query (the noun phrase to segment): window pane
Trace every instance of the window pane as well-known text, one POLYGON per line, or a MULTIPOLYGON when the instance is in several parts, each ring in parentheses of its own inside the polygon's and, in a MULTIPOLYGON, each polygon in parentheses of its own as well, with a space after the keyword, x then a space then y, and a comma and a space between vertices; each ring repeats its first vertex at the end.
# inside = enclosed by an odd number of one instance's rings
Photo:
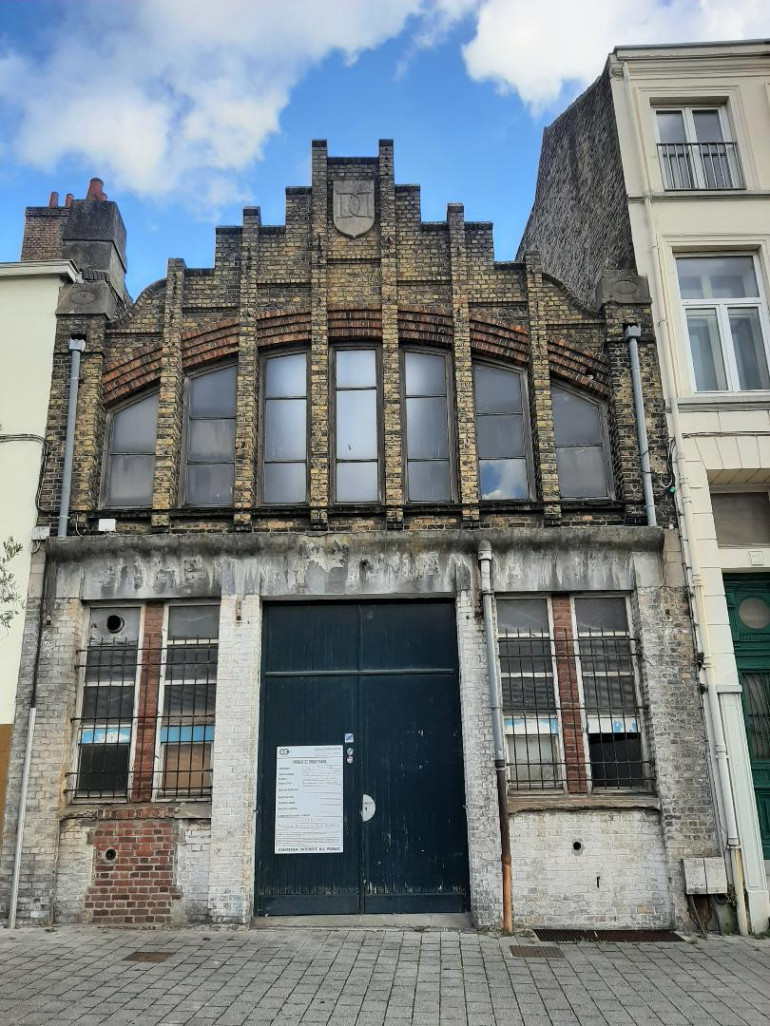
POLYGON ((497 606, 498 628, 502 630, 549 633, 549 626, 547 600, 539 598, 498 599, 497 606))
POLYGON ((485 459, 523 457, 525 453, 524 444, 524 421, 521 413, 511 415, 482 415, 477 417, 477 445, 479 458, 485 459))
POLYGON ((336 354, 336 384, 338 388, 349 387, 376 387, 376 355, 374 350, 338 350, 336 354))
POLYGON ((767 491, 751 493, 718 493, 710 495, 718 543, 722 545, 755 546, 770 546, 770 502, 767 491))
POLYGON ((601 443, 601 424, 599 408, 597 404, 582 398, 569 391, 553 386, 552 391, 552 405, 556 446, 577 446, 601 443))
POLYGON ((408 501, 440 501, 449 500, 451 496, 449 461, 439 461, 435 462, 408 462, 407 473, 408 501))
POLYGON ((606 497, 608 493, 607 476, 603 450, 599 447, 568 447, 557 450, 557 469, 561 498, 592 498, 606 497))
POLYGON ((234 457, 235 435, 235 421, 221 419, 215 420, 207 420, 191 421, 189 425, 188 444, 188 459, 198 461, 232 461, 234 457))
POLYGON ((575 615, 578 632, 587 631, 627 632, 628 628, 626 606, 625 600, 621 597, 585 597, 574 599, 575 615))
POLYGON ((753 259, 749 256, 708 256, 704 257, 677 257, 677 266, 681 295, 684 300, 706 298, 721 299, 744 298, 758 298, 758 288, 753 259))
POLYGON ((419 353, 408 351, 405 355, 406 396, 433 395, 446 395, 446 372, 445 359, 443 355, 424 353, 419 353))
POLYGON ((306 372, 306 353, 298 353, 277 357, 272 357, 267 360, 265 366, 266 370, 265 397, 287 397, 305 396, 307 387, 306 372))
POLYGON ((263 475, 263 493, 264 501, 268 503, 301 503, 306 501, 306 468, 304 463, 285 463, 265 464, 263 475))
POLYGON ((377 459, 377 397, 374 388, 363 391, 337 391, 336 422, 337 443, 336 450, 337 459, 377 459))
POLYGON ((265 404, 265 435, 264 440, 266 460, 304 460, 306 456, 306 410, 307 404, 305 399, 295 399, 293 400, 268 400, 265 404))
POLYGON ((195 418, 202 417, 234 417, 236 401, 236 366, 230 366, 191 378, 189 386, 189 401, 190 415, 195 418))
POLYGON ((447 402, 445 398, 415 398, 406 400, 407 416, 407 456, 411 459, 445 459, 449 451, 448 439, 447 402))
POLYGON ((681 111, 657 111, 657 118, 661 143, 682 143, 686 142, 685 130, 683 116, 681 111))
POLYGON ((511 459, 507 460, 479 460, 481 498, 487 500, 527 499, 529 494, 528 469, 526 459, 511 459))
POLYGON ((151 506, 153 485, 154 463, 154 455, 139 455, 124 456, 111 456, 108 477, 108 489, 106 500, 107 506, 151 506))
POLYGON ((638 733, 606 733, 598 734, 590 733, 589 738, 589 754, 594 788, 606 787, 627 788, 638 788, 644 786, 646 770, 642 754, 641 739, 638 733))
POLYGON ((89 612, 89 643, 104 641, 112 643, 137 644, 139 636, 140 609, 134 605, 125 607, 92 607, 89 612))
POLYGON ((371 463, 337 463, 336 500, 340 502, 354 502, 375 501, 379 498, 378 481, 378 465, 376 461, 371 463))
POLYGON ((208 794, 211 788, 211 744, 190 742, 179 744, 163 744, 163 776, 162 789, 164 793, 173 792, 191 796, 208 794))
POLYGON ((743 390, 770 389, 770 382, 759 317, 759 311, 755 308, 731 308, 728 313, 739 380, 739 387, 743 390))
POLYGON ((476 414, 493 413, 514 413, 522 410, 521 379, 518 373, 475 363, 473 368, 476 414))
POLYGON ((169 679, 184 681, 184 683, 166 683, 164 690, 163 715, 176 719, 195 716, 211 716, 215 713, 216 690, 215 674, 216 662, 213 666, 214 671, 211 675, 211 680, 207 681, 207 667, 200 663, 188 665, 186 674, 179 668, 172 674, 168 674, 169 679))
POLYGON ((115 413, 112 420, 110 451, 114 453, 154 453, 155 447, 157 416, 158 394, 154 394, 115 413))
POLYGON ((701 110, 693 110, 693 119, 695 127, 696 138, 699 143, 717 143, 723 141, 723 136, 719 111, 715 109, 709 110, 701 110))
POLYGON ((168 622, 168 635, 171 640, 192 638, 203 639, 218 638, 219 610, 218 605, 186 605, 169 607, 168 622))
POLYGON ((234 467, 232 463, 207 464, 203 463, 191 463, 187 465, 186 486, 186 502, 191 505, 232 505, 233 489, 234 467))
POLYGON ((216 645, 204 645, 191 643, 190 645, 173 645, 168 648, 166 658, 166 680, 181 681, 197 681, 203 685, 212 687, 216 680, 218 659, 218 650, 216 645))
MULTIPOLYGON (((108 686, 85 686, 83 695, 82 719, 102 722, 124 720, 130 721, 133 715, 134 703, 134 682, 131 674, 131 684, 117 685, 109 685, 106 676, 100 676, 99 683, 108 686)), ((134 650, 134 660, 136 655, 134 650)))
POLYGON ((127 788, 130 745, 119 743, 80 744, 77 784, 78 794, 98 793, 102 795, 113 794, 124 794, 127 788))
POLYGON ((687 322, 696 386, 696 391, 716 391, 725 390, 727 386, 724 366, 719 338, 719 332, 716 311, 712 310, 687 310, 687 322))

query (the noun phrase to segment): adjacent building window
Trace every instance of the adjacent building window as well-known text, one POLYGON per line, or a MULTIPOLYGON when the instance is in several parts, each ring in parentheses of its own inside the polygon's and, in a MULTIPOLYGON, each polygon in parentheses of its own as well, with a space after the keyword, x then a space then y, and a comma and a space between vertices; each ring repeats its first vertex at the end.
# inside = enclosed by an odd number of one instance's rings
POLYGON ((480 495, 485 500, 528 499, 530 493, 527 454, 527 420, 525 416, 522 374, 497 366, 475 363, 473 368, 480 495))
POLYGON ((448 413, 447 360, 441 353, 406 351, 404 355, 405 381, 406 455, 407 501, 412 502, 439 502, 451 500, 452 495, 449 422, 448 413))
POLYGON ((161 777, 159 784, 159 794, 189 797, 205 797, 211 792, 211 757, 213 741, 218 653, 218 632, 219 606, 207 604, 169 606, 162 711, 159 734, 161 777))
POLYGON ((711 501, 717 539, 719 546, 770 546, 770 497, 767 491, 754 492, 726 493, 711 493, 711 501))
POLYGON ((678 257, 676 261, 681 298, 685 313, 695 387, 696 391, 727 391, 760 390, 770 388, 770 376, 768 372, 768 332, 755 259, 750 255, 706 255, 678 257))
POLYGON ((109 420, 107 454, 105 464, 103 495, 105 507, 149 507, 152 502, 157 423, 158 394, 153 392, 113 412, 109 420))
POLYGON ((684 190, 705 189, 718 190, 742 188, 744 184, 739 163, 736 144, 731 140, 726 108, 720 107, 690 107, 656 110, 658 145, 664 188, 668 190, 684 190))
POLYGON ((606 498, 610 496, 609 450, 604 410, 600 403, 581 396, 570 390, 554 385, 551 392, 558 478, 561 497, 567 499, 594 498, 606 498))
POLYGON ((232 506, 233 496, 236 413, 236 366, 232 365, 191 377, 188 382, 185 476, 185 500, 188 505, 201 506, 232 506))
POLYGON ((77 797, 124 797, 128 794, 131 747, 134 723, 141 611, 139 607, 111 607, 91 609, 89 636, 83 662, 83 684, 80 714, 76 733, 77 754, 74 790, 77 797))
POLYGON ((379 418, 377 356, 375 349, 337 349, 334 355, 335 412, 335 464, 334 495, 337 502, 374 502, 380 498, 379 449, 379 418))
POLYGON ((527 597, 497 599, 498 636, 509 781, 516 790, 564 790, 579 793, 600 789, 649 790, 653 775, 643 739, 641 710, 637 692, 635 644, 629 630, 625 599, 621 596, 527 597))
POLYGON ((307 496, 307 353, 301 352, 269 357, 264 361, 263 450, 263 469, 262 496, 265 503, 278 504, 290 504, 305 503, 307 496))

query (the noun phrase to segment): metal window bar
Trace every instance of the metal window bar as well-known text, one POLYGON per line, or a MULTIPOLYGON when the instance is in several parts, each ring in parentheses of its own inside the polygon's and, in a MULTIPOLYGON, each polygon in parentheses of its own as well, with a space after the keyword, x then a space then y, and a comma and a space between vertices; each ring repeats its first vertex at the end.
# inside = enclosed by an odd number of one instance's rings
POLYGON ((502 687, 504 728, 508 746, 508 777, 510 786, 517 791, 563 791, 586 792, 591 784, 592 789, 653 790, 653 768, 643 739, 643 718, 636 691, 636 644, 629 636, 590 631, 575 638, 568 632, 559 629, 552 634, 502 630, 498 637, 502 687), (577 681, 583 680, 582 697, 577 681))
POLYGON ((80 715, 74 719, 75 754, 73 771, 67 775, 67 792, 72 799, 148 800, 152 798, 209 798, 212 781, 211 758, 213 746, 218 639, 184 639, 159 647, 141 647, 106 641, 95 643, 80 653, 79 664, 84 676, 80 715))
POLYGON ((736 142, 705 142, 701 143, 658 143, 658 149, 665 189, 674 191, 707 190, 729 190, 745 188, 736 142))

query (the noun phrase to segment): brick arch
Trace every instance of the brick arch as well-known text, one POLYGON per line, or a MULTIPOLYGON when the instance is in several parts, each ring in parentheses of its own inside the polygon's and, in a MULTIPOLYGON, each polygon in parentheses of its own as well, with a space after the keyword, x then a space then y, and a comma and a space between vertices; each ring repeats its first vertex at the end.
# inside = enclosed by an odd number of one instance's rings
POLYGON ((529 340, 527 331, 522 327, 504 325, 498 322, 470 318, 470 332, 471 346, 474 352, 487 354, 500 357, 524 365, 528 362, 529 355, 529 340))
POLYGON ((106 362, 103 374, 103 399, 106 406, 112 405, 158 382, 160 378, 162 354, 162 342, 155 341, 132 351, 128 358, 123 354, 106 362))
POLYGON ((229 319, 189 331, 182 335, 182 352, 183 366, 186 371, 238 353, 238 335, 239 323, 238 319, 229 319))
POLYGON ((425 308, 398 308, 398 334, 401 342, 444 346, 451 346, 453 339, 454 329, 451 313, 445 313, 425 308))
POLYGON ((309 343, 311 336, 311 313, 309 308, 304 308, 287 312, 266 311, 258 313, 256 317, 257 342, 260 347, 296 343, 309 343))
POLYGON ((552 377, 566 382, 579 389, 605 400, 609 397, 607 363, 601 358, 587 354, 562 340, 550 340, 547 345, 550 372, 552 377))

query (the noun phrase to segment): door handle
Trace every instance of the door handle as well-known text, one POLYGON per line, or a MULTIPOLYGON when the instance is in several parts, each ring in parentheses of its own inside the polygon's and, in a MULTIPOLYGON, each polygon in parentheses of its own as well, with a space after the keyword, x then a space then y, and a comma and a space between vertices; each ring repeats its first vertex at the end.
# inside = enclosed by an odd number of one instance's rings
POLYGON ((376 811, 376 804, 373 798, 367 794, 362 794, 362 804, 361 811, 362 821, 366 822, 372 819, 376 811))

